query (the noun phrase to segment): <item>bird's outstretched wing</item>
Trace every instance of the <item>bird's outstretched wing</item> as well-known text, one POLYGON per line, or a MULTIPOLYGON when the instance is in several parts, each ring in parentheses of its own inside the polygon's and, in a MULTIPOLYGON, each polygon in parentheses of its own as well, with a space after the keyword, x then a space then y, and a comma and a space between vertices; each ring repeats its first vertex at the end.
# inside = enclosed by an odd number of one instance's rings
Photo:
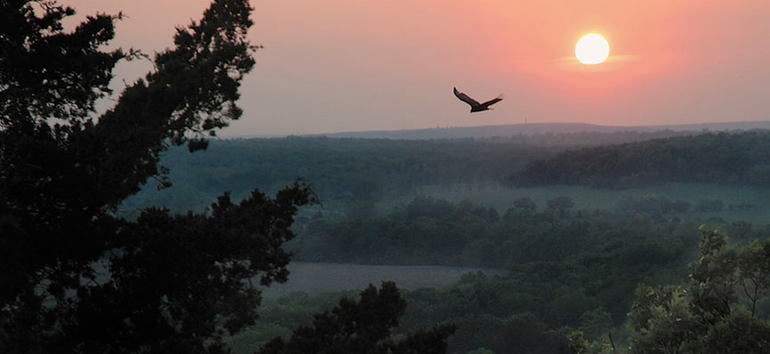
POLYGON ((455 86, 454 91, 454 95, 459 99, 464 102, 468 104, 472 107, 476 107, 480 105, 480 103, 467 95, 463 93, 458 91, 455 86))
POLYGON ((487 107, 498 102, 502 100, 504 98, 501 96, 498 97, 489 101, 485 102, 480 105, 485 106, 487 107))

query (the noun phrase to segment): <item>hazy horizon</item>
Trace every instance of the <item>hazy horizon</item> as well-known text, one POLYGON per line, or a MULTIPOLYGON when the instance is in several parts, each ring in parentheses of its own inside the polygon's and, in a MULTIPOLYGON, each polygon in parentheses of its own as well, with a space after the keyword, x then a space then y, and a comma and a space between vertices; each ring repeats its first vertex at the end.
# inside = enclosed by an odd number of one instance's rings
MULTIPOLYGON (((494 0, 468 6, 467 2, 427 0, 413 3, 405 0, 361 2, 338 0, 316 2, 253 0, 255 25, 250 34, 253 43, 266 46, 255 54, 257 65, 244 81, 240 103, 245 116, 218 134, 222 136, 256 135, 267 136, 325 134, 333 132, 416 129, 528 123, 578 123, 625 126, 727 122, 767 120, 770 109, 770 70, 766 69, 770 48, 766 34, 770 31, 770 3, 756 0, 741 2, 692 1, 631 3, 602 0, 589 4, 548 1, 513 2, 494 0), (589 66, 579 64, 574 57, 574 45, 581 36, 592 31, 604 35, 612 46, 607 63, 589 66), (506 98, 489 112, 469 114, 469 107, 451 95, 453 86, 481 101, 502 94, 506 98)), ((108 2, 89 0, 61 1, 79 11, 71 23, 97 12, 124 13, 127 17, 118 23, 115 45, 151 53, 171 45, 174 29, 200 17, 209 0, 108 2)), ((113 87, 120 93, 122 80, 133 81, 152 67, 145 61, 120 64, 113 87)))
MULTIPOLYGON (((335 137, 357 137, 369 134, 382 133, 388 135, 396 135, 400 133, 462 129, 469 130, 502 127, 513 128, 536 127, 556 127, 560 125, 586 127, 597 127, 596 132, 606 132, 630 130, 655 131, 670 129, 680 131, 691 130, 699 130, 705 126, 710 130, 737 130, 770 129, 770 120, 761 120, 758 121, 715 122, 703 123, 669 124, 629 125, 605 125, 577 122, 554 122, 498 124, 463 126, 445 126, 403 129, 344 130, 302 134, 242 134, 220 135, 219 137, 224 139, 235 138, 282 138, 290 136, 311 137, 320 137, 324 136, 335 137)), ((494 135, 485 134, 485 136, 505 136, 511 134, 504 131, 494 135)), ((549 131, 545 128, 545 132, 562 132, 560 131, 549 131)), ((543 132, 538 131, 534 134, 543 132)), ((577 128, 576 132, 581 130, 577 128)))

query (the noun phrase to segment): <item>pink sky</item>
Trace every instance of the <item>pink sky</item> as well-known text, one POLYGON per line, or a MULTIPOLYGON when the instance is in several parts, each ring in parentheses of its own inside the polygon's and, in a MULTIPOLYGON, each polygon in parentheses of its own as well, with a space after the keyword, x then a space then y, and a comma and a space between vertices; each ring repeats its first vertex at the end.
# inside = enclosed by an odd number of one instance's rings
MULTIPOLYGON (((266 46, 255 54, 257 64, 243 84, 241 103, 245 116, 219 135, 278 135, 459 126, 546 122, 578 122, 609 125, 637 125, 770 120, 770 1, 761 0, 723 1, 710 0, 584 1, 542 0, 519 1, 505 0, 253 0, 255 25, 250 35, 254 43, 266 46), (584 66, 574 59, 574 45, 582 35, 592 32, 604 35, 611 45, 610 59, 601 65, 584 66), (493 111, 469 114, 469 107, 452 96, 453 86, 481 101, 503 94, 505 98, 493 111)), ((115 13, 122 10, 128 17, 118 24, 117 46, 136 48, 151 53, 171 45, 174 28, 199 18, 209 0, 136 0, 128 1, 74 0, 61 2, 76 8, 79 17, 98 12, 115 13)), ((119 66, 119 76, 130 81, 152 68, 146 63, 133 62, 119 66)))

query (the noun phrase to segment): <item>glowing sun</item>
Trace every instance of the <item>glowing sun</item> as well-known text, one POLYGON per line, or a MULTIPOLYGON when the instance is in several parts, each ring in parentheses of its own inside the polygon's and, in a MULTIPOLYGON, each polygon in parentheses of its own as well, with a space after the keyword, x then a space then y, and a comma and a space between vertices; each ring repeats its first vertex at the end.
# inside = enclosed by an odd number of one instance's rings
POLYGON ((583 64, 589 65, 594 64, 599 64, 605 61, 609 54, 610 48, 608 43, 600 34, 587 34, 578 41, 575 48, 575 54, 578 60, 583 64))

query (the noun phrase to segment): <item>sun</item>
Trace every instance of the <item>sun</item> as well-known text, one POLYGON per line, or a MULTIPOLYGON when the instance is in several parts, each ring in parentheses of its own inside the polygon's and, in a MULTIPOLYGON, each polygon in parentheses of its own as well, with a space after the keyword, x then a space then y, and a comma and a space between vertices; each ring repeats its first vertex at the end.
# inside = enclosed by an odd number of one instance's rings
POLYGON ((575 54, 580 63, 588 65, 599 64, 605 61, 609 54, 610 48, 607 40, 600 35, 591 33, 584 36, 577 42, 575 49, 575 54))

